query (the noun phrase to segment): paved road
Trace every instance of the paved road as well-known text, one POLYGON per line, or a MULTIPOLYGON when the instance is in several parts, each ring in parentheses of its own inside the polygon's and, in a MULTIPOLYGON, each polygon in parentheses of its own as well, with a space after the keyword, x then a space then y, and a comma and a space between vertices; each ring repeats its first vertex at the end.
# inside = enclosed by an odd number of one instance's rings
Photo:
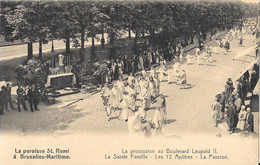
MULTIPOLYGON (((0 47, 0 61, 3 60, 9 60, 15 58, 26 56, 27 56, 27 44, 20 44, 22 45, 17 45, 0 47)), ((60 49, 65 49, 65 44, 63 40, 54 40, 54 48, 55 50, 60 49)), ((50 52, 51 50, 51 42, 47 43, 49 44, 43 44, 42 48, 43 52, 43 53, 50 52)), ((39 45, 38 43, 34 43, 33 46, 33 54, 38 54, 39 52, 39 45)), ((92 43, 92 39, 90 38, 89 37, 87 41, 85 41, 85 47, 90 46, 92 43)), ((100 42, 100 41, 95 40, 95 44, 98 45, 102 44, 100 42)), ((106 42, 107 40, 107 34, 104 35, 106 42)), ((73 43, 71 43, 71 49, 73 45, 73 43)), ((98 35, 99 38, 101 38, 101 35, 98 35)))
MULTIPOLYGON (((163 82, 161 86, 162 93, 167 96, 166 100, 167 104, 168 118, 172 123, 166 125, 165 130, 165 136, 174 137, 181 137, 189 134, 194 135, 198 134, 202 135, 204 134, 215 135, 220 133, 229 136, 226 131, 219 127, 214 129, 211 117, 212 112, 210 107, 214 100, 214 96, 224 89, 225 82, 228 77, 235 78, 254 58, 250 56, 241 57, 242 61, 232 61, 233 57, 238 53, 243 50, 254 45, 251 35, 245 35, 245 47, 238 47, 236 41, 231 41, 231 51, 225 54, 221 50, 220 53, 213 56, 216 61, 213 65, 202 65, 198 66, 196 62, 192 65, 183 64, 181 68, 186 70, 188 83, 193 87, 189 89, 181 89, 175 84, 170 84, 163 82)), ((127 134, 127 123, 117 120, 112 120, 108 122, 103 108, 101 99, 99 94, 92 95, 79 93, 74 95, 66 96, 57 99, 57 103, 48 107, 42 103, 40 104, 41 111, 32 113, 24 111, 20 113, 16 111, 8 112, 0 118, 1 126, 0 124, 1 133, 6 132, 10 132, 21 135, 28 134, 46 134, 57 135, 78 133, 101 134, 127 134), (67 108, 62 107, 71 100, 86 97, 88 97, 83 100, 67 108)), ((152 110, 148 112, 148 118, 151 116, 152 110)), ((257 121, 258 112, 255 116, 255 121, 257 121)), ((214 44, 211 41, 210 45, 214 44)), ((192 50, 190 53, 193 54, 192 50)))

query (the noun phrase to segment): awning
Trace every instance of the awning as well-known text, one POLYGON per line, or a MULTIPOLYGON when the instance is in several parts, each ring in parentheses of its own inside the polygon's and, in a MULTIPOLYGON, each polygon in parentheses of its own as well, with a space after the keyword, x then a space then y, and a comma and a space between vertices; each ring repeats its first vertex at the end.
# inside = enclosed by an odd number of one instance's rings
POLYGON ((245 72, 252 69, 254 65, 255 64, 259 64, 259 56, 258 58, 251 62, 246 68, 242 70, 236 78, 236 80, 240 79, 245 72))

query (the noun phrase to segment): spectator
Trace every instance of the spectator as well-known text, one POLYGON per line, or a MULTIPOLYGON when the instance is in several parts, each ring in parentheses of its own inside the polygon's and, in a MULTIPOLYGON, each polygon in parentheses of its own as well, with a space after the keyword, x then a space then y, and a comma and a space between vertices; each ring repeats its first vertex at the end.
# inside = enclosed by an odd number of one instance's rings
POLYGON ((221 120, 220 117, 221 119, 220 114, 221 109, 221 105, 218 101, 217 103, 217 97, 216 99, 213 105, 212 104, 213 116, 212 115, 214 122, 214 127, 217 127, 218 125, 218 121, 221 120))
POLYGON ((248 106, 247 110, 246 119, 246 130, 250 132, 254 132, 254 115, 252 113, 250 108, 248 106))
POLYGON ((246 126, 245 128, 246 125, 245 123, 246 121, 246 115, 247 113, 244 105, 242 105, 241 108, 241 110, 239 114, 239 121, 237 127, 238 128, 242 131, 245 131, 246 126))
POLYGON ((235 105, 234 104, 232 99, 230 102, 229 102, 227 115, 228 119, 227 122, 228 120, 228 124, 229 130, 227 130, 232 132, 230 133, 234 133, 236 126, 237 126, 238 118, 235 105))
POLYGON ((8 106, 7 108, 8 104, 9 103, 12 110, 15 110, 12 103, 11 92, 11 87, 9 83, 7 83, 6 88, 7 94, 6 92, 7 96, 6 100, 7 98, 6 109, 8 109, 8 106))
POLYGON ((4 111, 8 111, 7 107, 8 101, 8 97, 7 99, 8 95, 8 92, 6 87, 4 86, 2 86, 1 90, 2 88, 2 92, 1 96, 2 94, 2 99, 1 99, 4 105, 4 111))
POLYGON ((5 99, 4 96, 3 92, 1 89, 0 91, 0 115, 4 115, 4 103, 5 105, 4 100, 5 99))
POLYGON ((34 85, 31 86, 29 86, 28 95, 27 93, 29 103, 30 105, 31 112, 34 112, 35 109, 35 111, 40 109, 37 108, 37 93, 34 85))
POLYGON ((18 111, 21 112, 20 108, 20 104, 22 104, 24 109, 24 110, 28 110, 25 103, 25 92, 21 86, 22 85, 18 85, 18 88, 16 92, 17 92, 17 100, 18 104, 17 102, 18 106, 18 111))

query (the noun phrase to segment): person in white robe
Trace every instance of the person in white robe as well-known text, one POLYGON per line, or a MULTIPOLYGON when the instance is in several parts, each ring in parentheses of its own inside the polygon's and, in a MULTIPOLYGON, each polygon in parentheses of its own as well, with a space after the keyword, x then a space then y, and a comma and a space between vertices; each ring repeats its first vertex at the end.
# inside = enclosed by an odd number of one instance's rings
POLYGON ((124 92, 123 99, 121 103, 121 112, 119 118, 124 121, 127 121, 129 116, 131 112, 128 111, 130 111, 129 108, 129 102, 128 104, 129 98, 130 96, 126 94, 128 93, 124 92))
POLYGON ((118 88, 116 84, 114 84, 114 86, 111 91, 111 98, 110 96, 111 102, 111 107, 115 109, 118 109, 119 107, 120 100, 120 96, 118 88))
POLYGON ((149 81, 148 86, 150 91, 151 97, 151 101, 153 102, 155 98, 155 83, 153 77, 149 77, 149 81))
POLYGON ((105 110, 108 103, 109 98, 111 93, 109 87, 108 88, 107 83, 105 83, 103 89, 102 87, 101 94, 100 92, 103 102, 104 107, 105 105, 105 110))
POLYGON ((154 123, 155 130, 154 135, 159 135, 163 134, 164 130, 164 123, 165 125, 164 118, 164 114, 163 114, 161 110, 160 112, 160 108, 157 108, 155 111, 152 121, 153 125, 154 123))
POLYGON ((197 61, 197 65, 200 65, 200 49, 197 47, 195 50, 195 56, 197 61))
POLYGON ((163 76, 164 70, 161 66, 159 69, 159 80, 162 81, 163 81, 163 76))
POLYGON ((134 94, 136 94, 133 88, 133 85, 129 86, 126 86, 125 90, 128 94, 129 97, 127 97, 128 101, 128 105, 129 109, 131 109, 133 112, 135 109, 135 105, 136 95, 134 94))
POLYGON ((145 70, 143 68, 142 72, 141 72, 143 77, 146 77, 147 75, 145 70))
POLYGON ((145 119, 146 115, 145 106, 145 101, 140 101, 140 103, 138 107, 138 111, 139 115, 142 119, 145 119))
POLYGON ((131 136, 141 136, 142 134, 142 122, 141 117, 140 117, 138 112, 136 112, 135 115, 129 116, 128 119, 128 123, 127 121, 129 134, 131 136))
POLYGON ((132 79, 133 81, 134 77, 132 73, 130 73, 130 74, 127 81, 128 85, 131 85, 132 83, 132 79))
POLYGON ((160 87, 160 81, 158 77, 158 75, 156 75, 154 79, 155 85, 155 97, 157 97, 161 94, 160 87))
POLYGON ((179 85, 183 85, 183 86, 187 84, 186 74, 185 70, 181 70, 183 71, 180 73, 179 85))
POLYGON ((177 84, 178 86, 180 83, 180 79, 181 75, 179 70, 176 70, 175 73, 175 81, 177 84))
POLYGON ((192 63, 191 57, 192 58, 190 54, 188 53, 186 57, 187 62, 188 66, 189 64, 193 64, 192 63))
POLYGON ((154 67, 151 67, 150 73, 149 76, 154 77, 155 75, 155 71, 154 67))
POLYGON ((172 68, 169 67, 167 71, 168 84, 169 84, 173 81, 171 81, 172 72, 172 68))
POLYGON ((246 116, 247 112, 244 105, 242 105, 241 108, 239 115, 239 119, 237 127, 238 128, 242 131, 245 131, 246 127, 246 116))

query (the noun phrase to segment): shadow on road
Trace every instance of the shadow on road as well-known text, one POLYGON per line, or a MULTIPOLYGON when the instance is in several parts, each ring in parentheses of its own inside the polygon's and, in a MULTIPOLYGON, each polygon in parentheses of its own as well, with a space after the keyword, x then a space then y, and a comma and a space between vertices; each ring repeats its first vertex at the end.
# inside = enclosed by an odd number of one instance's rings
POLYGON ((180 89, 190 89, 196 86, 191 84, 187 84, 184 86, 180 87, 180 89))
POLYGON ((167 121, 166 119, 166 124, 170 124, 177 121, 176 119, 168 119, 167 121))

